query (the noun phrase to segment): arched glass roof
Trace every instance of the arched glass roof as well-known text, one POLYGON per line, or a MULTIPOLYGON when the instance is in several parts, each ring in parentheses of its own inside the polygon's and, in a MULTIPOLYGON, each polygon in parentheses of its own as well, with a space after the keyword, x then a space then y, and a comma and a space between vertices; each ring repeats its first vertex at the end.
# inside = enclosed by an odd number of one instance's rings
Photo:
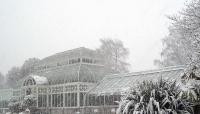
POLYGON ((24 79, 23 86, 36 85, 41 85, 48 84, 48 79, 46 77, 37 75, 30 75, 24 79))

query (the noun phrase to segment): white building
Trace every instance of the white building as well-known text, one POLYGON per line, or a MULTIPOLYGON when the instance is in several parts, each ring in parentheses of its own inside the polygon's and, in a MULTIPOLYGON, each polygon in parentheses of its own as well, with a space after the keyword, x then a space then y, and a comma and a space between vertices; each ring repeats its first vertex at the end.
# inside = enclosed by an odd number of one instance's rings
POLYGON ((120 100, 120 98, 125 92, 138 83, 145 80, 157 80, 161 77, 165 79, 175 80, 179 80, 183 72, 183 66, 165 68, 163 69, 147 71, 130 73, 118 74, 114 74, 108 75, 106 74, 113 73, 113 71, 109 71, 104 68, 104 62, 102 59, 101 55, 92 50, 85 48, 78 48, 75 49, 52 55, 41 60, 34 68, 34 73, 19 81, 17 86, 15 88, 3 90, 0 90, 0 104, 1 112, 7 108, 8 101, 11 97, 15 96, 20 100, 26 96, 31 94, 37 97, 37 102, 35 105, 40 109, 37 113, 48 114, 73 114, 77 113, 86 114, 114 114, 118 105, 114 102, 120 100))

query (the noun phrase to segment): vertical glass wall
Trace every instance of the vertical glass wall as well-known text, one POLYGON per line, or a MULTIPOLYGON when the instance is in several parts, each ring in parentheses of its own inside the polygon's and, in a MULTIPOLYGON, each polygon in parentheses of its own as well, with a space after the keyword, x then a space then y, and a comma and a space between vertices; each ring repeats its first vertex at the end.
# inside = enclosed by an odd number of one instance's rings
POLYGON ((4 100, 6 101, 0 101, 0 108, 8 108, 8 101, 4 100))
POLYGON ((38 92, 37 97, 38 107, 73 107, 84 106, 86 91, 90 90, 86 87, 86 83, 85 86, 84 84, 80 85, 82 84, 73 83, 75 84, 67 84, 50 86, 38 87, 38 92), (84 87, 84 90, 83 88, 84 87))
POLYGON ((63 94, 52 94, 52 107, 63 107, 63 94))
POLYGON ((38 107, 47 107, 47 95, 38 95, 38 107))
POLYGON ((38 107, 47 107, 48 100, 47 96, 48 98, 47 92, 47 88, 45 87, 39 87, 38 90, 38 96, 37 100, 38 104, 38 107))
POLYGON ((91 94, 87 94, 86 97, 86 104, 84 105, 89 106, 94 106, 109 105, 118 105, 114 102, 116 101, 120 101, 121 95, 101 95, 91 94))
POLYGON ((65 93, 65 107, 73 107, 77 106, 77 93, 65 93))
POLYGON ((0 89, 0 109, 4 108, 8 108, 8 103, 10 99, 13 95, 13 89, 0 89))

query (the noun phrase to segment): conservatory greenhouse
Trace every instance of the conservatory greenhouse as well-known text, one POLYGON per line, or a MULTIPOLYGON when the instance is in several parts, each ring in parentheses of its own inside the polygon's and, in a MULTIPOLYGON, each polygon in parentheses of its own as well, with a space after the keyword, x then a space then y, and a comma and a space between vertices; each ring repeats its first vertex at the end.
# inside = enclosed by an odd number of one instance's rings
POLYGON ((0 90, 0 113, 6 112, 8 109, 8 103, 10 98, 14 97, 21 101, 26 95, 33 95, 37 98, 37 103, 35 104, 38 109, 38 114, 77 114, 75 113, 84 114, 115 114, 118 105, 115 101, 120 101, 120 97, 127 92, 130 88, 135 86, 139 82, 146 80, 157 81, 162 75, 162 78, 173 80, 180 80, 183 73, 184 68, 182 66, 163 68, 164 69, 146 71, 129 73, 117 74, 113 74, 116 72, 104 69, 104 62, 101 57, 96 51, 82 47, 76 49, 70 50, 52 55, 41 60, 39 63, 34 66, 34 72, 23 79, 19 81, 15 88, 3 89, 0 90))

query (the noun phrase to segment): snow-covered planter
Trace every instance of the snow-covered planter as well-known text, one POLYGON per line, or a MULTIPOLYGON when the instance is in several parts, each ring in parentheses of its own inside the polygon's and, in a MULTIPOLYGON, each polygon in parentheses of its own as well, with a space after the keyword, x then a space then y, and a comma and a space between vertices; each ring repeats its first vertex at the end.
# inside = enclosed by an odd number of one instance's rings
POLYGON ((192 108, 189 103, 182 99, 178 97, 178 95, 180 92, 181 91, 179 87, 176 82, 163 81, 162 79, 157 82, 146 81, 138 85, 137 89, 134 89, 130 91, 130 93, 123 97, 119 105, 119 107, 117 111, 117 114, 193 114, 193 112, 192 108))

